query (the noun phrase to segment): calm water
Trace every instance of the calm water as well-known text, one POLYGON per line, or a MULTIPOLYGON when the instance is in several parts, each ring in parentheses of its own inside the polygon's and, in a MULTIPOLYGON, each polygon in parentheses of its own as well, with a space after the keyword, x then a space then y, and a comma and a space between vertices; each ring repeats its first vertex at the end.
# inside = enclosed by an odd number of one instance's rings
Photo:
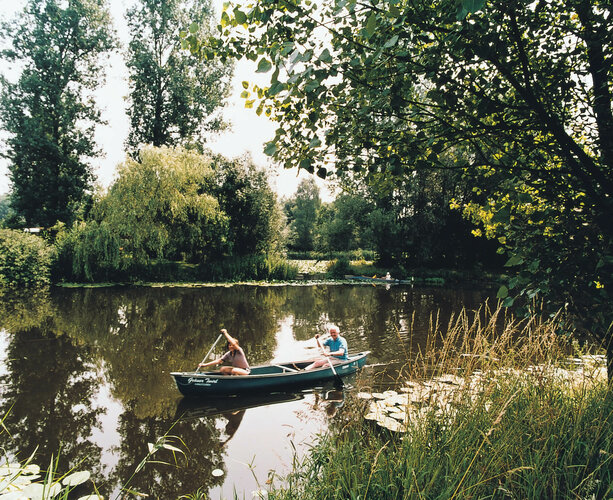
MULTIPOLYGON (((343 392, 327 386, 296 394, 213 402, 189 402, 181 398, 168 372, 195 369, 223 327, 239 339, 251 364, 298 359, 315 356, 313 334, 324 331, 326 323, 337 323, 352 352, 370 350, 369 365, 360 375, 360 382, 376 384, 384 368, 392 371, 406 362, 406 351, 424 344, 431 316, 439 312, 442 322, 465 306, 473 310, 487 298, 484 292, 398 286, 346 285, 312 285, 308 286, 242 286, 195 288, 128 288, 58 289, 20 297, 4 296, 0 304, 0 410, 11 436, 0 435, 0 445, 23 460, 36 450, 35 463, 44 466, 60 449, 60 471, 82 462, 79 468, 91 471, 97 487, 106 498, 114 498, 147 452, 147 445, 167 433, 180 438, 187 449, 187 460, 180 458, 178 467, 150 463, 134 477, 129 487, 157 498, 171 499, 201 488, 213 498, 252 498, 251 492, 265 486, 267 480, 289 472, 294 455, 302 456, 316 436, 341 420, 345 401, 355 392, 356 380, 349 380, 343 392)), ((171 453, 161 451, 157 460, 172 461, 171 453)))

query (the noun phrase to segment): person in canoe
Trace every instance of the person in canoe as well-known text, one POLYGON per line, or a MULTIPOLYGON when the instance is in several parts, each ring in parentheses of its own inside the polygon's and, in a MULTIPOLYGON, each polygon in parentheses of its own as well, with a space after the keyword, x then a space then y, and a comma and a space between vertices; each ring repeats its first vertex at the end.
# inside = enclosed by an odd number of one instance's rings
POLYGON ((321 367, 328 364, 328 356, 333 363, 337 361, 348 359, 348 347, 346 339, 340 335, 339 328, 335 325, 330 325, 329 330, 330 337, 323 342, 323 346, 328 346, 328 352, 324 351, 323 347, 319 340, 319 334, 315 335, 316 342, 325 357, 316 360, 305 368, 305 370, 309 370, 321 367))
POLYGON ((231 366, 222 366, 220 369, 220 373, 228 375, 249 375, 250 371, 250 368, 243 349, 239 345, 238 340, 229 335, 226 329, 222 329, 221 332, 226 338, 228 343, 228 350, 221 358, 205 363, 200 363, 199 368, 218 365, 224 363, 229 363, 231 366))

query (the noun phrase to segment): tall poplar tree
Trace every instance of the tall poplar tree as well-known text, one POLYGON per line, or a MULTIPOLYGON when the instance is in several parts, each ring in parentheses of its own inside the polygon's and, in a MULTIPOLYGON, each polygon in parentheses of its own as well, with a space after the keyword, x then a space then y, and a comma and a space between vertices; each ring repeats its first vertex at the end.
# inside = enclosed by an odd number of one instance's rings
POLYGON ((110 16, 103 0, 71 0, 64 2, 53 0, 30 0, 20 16, 2 27, 2 35, 8 47, 1 54, 4 60, 17 65, 21 72, 16 82, 11 82, 3 76, 0 98, 0 118, 5 129, 9 134, 4 155, 9 161, 9 169, 12 186, 12 207, 27 225, 50 226, 60 221, 71 224, 87 202, 93 178, 92 168, 87 160, 99 154, 94 141, 94 126, 102 121, 91 94, 104 81, 100 56, 115 47, 110 16))
POLYGON ((133 35, 128 48, 127 61, 130 77, 130 89, 128 111, 131 126, 125 147, 132 156, 136 156, 141 145, 148 144, 156 146, 187 146, 204 142, 207 133, 221 130, 224 126, 219 111, 228 92, 232 71, 231 67, 222 63, 195 59, 186 51, 181 49, 181 34, 188 30, 193 33, 210 34, 213 15, 210 0, 169 0, 162 2, 155 0, 139 0, 127 13, 127 22, 133 35))

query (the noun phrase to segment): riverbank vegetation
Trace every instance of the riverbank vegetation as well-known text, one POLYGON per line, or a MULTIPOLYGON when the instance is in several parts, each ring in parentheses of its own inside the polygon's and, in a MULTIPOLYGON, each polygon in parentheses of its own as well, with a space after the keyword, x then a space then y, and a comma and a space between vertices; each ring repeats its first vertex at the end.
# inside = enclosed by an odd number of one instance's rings
POLYGON ((407 353, 407 362, 400 385, 436 387, 436 379, 456 379, 452 398, 432 391, 419 398, 405 398, 404 419, 397 430, 391 431, 367 418, 372 402, 358 399, 344 412, 332 431, 322 436, 310 454, 296 464, 295 470, 274 487, 268 497, 277 499, 438 498, 608 498, 613 492, 613 398, 607 384, 604 357, 577 358, 585 350, 557 335, 555 321, 516 321, 497 310, 492 315, 461 313, 448 325, 437 325, 434 317, 431 340, 425 352, 407 353))

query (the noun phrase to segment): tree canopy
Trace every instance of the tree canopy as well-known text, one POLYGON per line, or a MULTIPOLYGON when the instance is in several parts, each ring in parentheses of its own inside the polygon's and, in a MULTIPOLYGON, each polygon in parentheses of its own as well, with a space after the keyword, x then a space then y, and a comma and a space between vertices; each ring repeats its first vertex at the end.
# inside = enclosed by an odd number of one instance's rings
POLYGON ((9 135, 6 141, 12 190, 11 205, 27 226, 50 226, 59 221, 71 224, 84 209, 91 193, 92 170, 88 160, 99 155, 94 140, 94 126, 101 122, 100 114, 93 101, 92 92, 105 81, 100 57, 115 46, 109 13, 104 2, 89 0, 72 0, 68 2, 53 0, 30 0, 20 16, 2 27, 2 37, 10 46, 0 54, 4 60, 18 65, 20 76, 15 83, 3 78, 0 99, 0 119, 9 135))
POLYGON ((202 36, 210 34, 213 12, 210 0, 170 0, 162 2, 154 0, 139 0, 127 12, 126 16, 132 37, 128 47, 127 55, 130 89, 127 112, 130 119, 130 131, 125 144, 129 153, 135 156, 142 145, 169 146, 200 144, 204 142, 208 133, 219 131, 225 127, 219 111, 228 92, 232 72, 232 66, 214 61, 196 60, 186 51, 181 49, 180 33, 189 30, 202 36))
POLYGON ((324 177, 335 171, 365 172, 367 183, 376 173, 391 179, 413 179, 417 172, 451 169, 461 174, 473 188, 471 198, 455 200, 455 206, 480 225, 484 234, 496 239, 509 257, 507 264, 514 274, 498 294, 510 306, 518 297, 527 304, 536 297, 545 297, 552 308, 564 307, 572 326, 606 341, 609 352, 609 372, 613 374, 613 347, 611 340, 613 269, 613 167, 612 56, 613 18, 609 2, 583 0, 561 1, 427 1, 381 0, 368 3, 346 0, 319 3, 305 0, 257 0, 247 6, 229 5, 222 15, 219 38, 189 38, 191 49, 203 57, 246 58, 256 61, 259 72, 271 74, 269 87, 248 87, 250 106, 268 112, 280 126, 265 151, 284 166, 303 168, 324 177))

